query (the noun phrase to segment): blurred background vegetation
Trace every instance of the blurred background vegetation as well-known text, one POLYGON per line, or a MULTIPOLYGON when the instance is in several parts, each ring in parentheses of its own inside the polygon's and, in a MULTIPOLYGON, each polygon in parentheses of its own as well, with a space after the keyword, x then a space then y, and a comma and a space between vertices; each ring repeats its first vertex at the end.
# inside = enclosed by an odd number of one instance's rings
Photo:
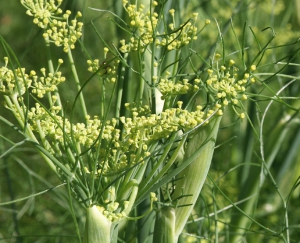
MULTIPOLYGON (((241 71, 252 62, 259 51, 264 50, 264 55, 258 66, 258 73, 275 73, 279 71, 289 77, 267 75, 259 77, 268 84, 268 89, 260 83, 254 86, 250 92, 265 95, 252 98, 256 102, 249 101, 245 106, 252 124, 247 121, 237 121, 233 112, 228 111, 220 130, 209 176, 194 211, 193 216, 181 238, 181 242, 233 242, 240 228, 244 228, 244 239, 238 242, 285 242, 279 238, 281 234, 287 234, 286 226, 288 226, 289 242, 300 242, 300 192, 299 188, 300 164, 300 148, 299 103, 300 90, 299 75, 299 49, 298 38, 300 38, 300 0, 268 0, 206 0, 174 1, 168 0, 168 5, 177 9, 176 13, 184 19, 192 12, 199 12, 198 27, 203 27, 206 19, 211 20, 211 24, 204 29, 193 47, 196 52, 208 60, 216 51, 235 60, 241 71), (294 79, 298 79, 282 91, 280 95, 289 106, 296 109, 291 109, 281 102, 275 102, 269 107, 271 96, 294 79), (233 207, 231 203, 236 203, 251 219, 247 221, 245 217, 241 217, 242 213, 233 207), (275 37, 267 48, 263 48, 273 37, 275 37), (241 49, 245 49, 244 58, 241 57, 241 49), (264 162, 268 168, 261 169, 264 162), (247 203, 238 203, 247 198, 247 203), (286 61, 294 64, 285 66, 286 61), (262 158, 261 148, 264 153, 262 158), (287 97, 299 97, 293 99, 287 97)), ((65 188, 61 187, 35 197, 31 197, 23 201, 0 206, 0 242, 76 242, 75 227, 70 213, 65 188)), ((60 184, 60 180, 29 144, 22 144, 0 159, 0 203, 16 200, 48 189, 60 184)), ((32 18, 26 15, 26 11, 19 1, 10 1, 0 0, 0 34, 12 48, 24 68, 37 70, 48 65, 41 30, 32 23, 32 18)), ((93 58, 103 58, 103 44, 95 32, 91 20, 107 43, 114 43, 117 47, 122 34, 110 20, 112 16, 106 13, 93 11, 89 7, 113 11, 122 14, 121 1, 63 0, 62 9, 69 9, 74 13, 80 10, 83 14, 84 30, 82 42, 93 58)), ((22 141, 22 137, 10 127, 0 123, 0 154, 3 155, 12 145, 3 137, 7 137, 15 142, 22 141)), ((78 44, 74 55, 80 78, 84 81, 88 76, 86 60, 78 44)), ((97 86, 89 88, 90 98, 88 107, 92 107, 99 98, 99 90, 97 86)), ((68 101, 76 94, 76 90, 70 90, 67 83, 62 84, 64 88, 63 98, 68 101)), ((66 55, 60 48, 52 47, 53 61, 66 55)), ((10 120, 14 120, 4 106, 0 106, 0 115, 10 120)), ((78 220, 82 230, 84 222, 84 218, 78 205, 74 205, 78 213, 78 220)), ((4 50, 0 48, 0 62, 3 66, 4 50)), ((66 64, 61 70, 68 76, 68 68, 66 64)), ((89 110, 90 114, 97 115, 96 107, 89 110)), ((203 64, 199 61, 198 69, 203 68, 203 64)))

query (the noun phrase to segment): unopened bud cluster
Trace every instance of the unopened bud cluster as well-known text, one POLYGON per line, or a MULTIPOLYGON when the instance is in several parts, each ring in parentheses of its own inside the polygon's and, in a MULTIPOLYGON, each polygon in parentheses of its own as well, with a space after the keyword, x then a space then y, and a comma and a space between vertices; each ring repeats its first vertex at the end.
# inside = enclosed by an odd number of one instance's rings
MULTIPOLYGON (((62 107, 57 106, 53 106, 47 111, 42 106, 37 103, 28 113, 28 119, 32 130, 41 133, 49 142, 53 149, 52 151, 56 156, 60 154, 60 145, 62 149, 66 142, 73 141, 78 149, 85 148, 101 145, 100 153, 96 171, 92 171, 92 173, 104 175, 108 175, 117 173, 132 165, 143 162, 150 155, 149 151, 149 147, 158 140, 169 137, 172 133, 182 129, 188 130, 193 128, 211 116, 218 108, 204 112, 201 106, 197 106, 196 111, 190 112, 181 108, 183 102, 178 102, 178 108, 171 108, 164 111, 159 115, 151 114, 145 115, 140 115, 137 111, 132 112, 132 118, 128 117, 121 117, 120 120, 123 125, 123 135, 117 125, 118 119, 107 120, 104 125, 96 115, 92 120, 88 115, 86 118, 86 122, 73 124, 66 118, 61 117, 58 113, 62 107), (107 149, 108 145, 110 149, 107 149)), ((88 168, 89 172, 92 169, 88 168)))
POLYGON ((58 7, 62 4, 62 0, 52 0, 48 1, 44 0, 21 0, 21 4, 27 8, 27 12, 26 13, 34 18, 33 22, 39 26, 40 28, 44 29, 44 38, 52 42, 57 46, 63 46, 63 50, 67 53, 69 49, 74 49, 76 40, 81 37, 82 33, 82 29, 83 23, 76 20, 83 15, 79 12, 78 12, 73 20, 69 20, 70 14, 71 16, 71 11, 67 10, 65 13, 58 7))
MULTIPOLYGON (((170 10, 170 14, 173 19, 173 21, 169 26, 168 34, 165 30, 163 33, 156 32, 156 27, 158 24, 159 19, 159 15, 154 11, 145 11, 144 6, 142 4, 138 6, 134 4, 128 4, 128 0, 123 0, 123 4, 124 8, 128 14, 129 18, 128 26, 129 26, 133 34, 129 41, 127 43, 124 39, 120 41, 121 45, 120 50, 121 52, 126 53, 139 50, 140 52, 144 52, 146 46, 154 42, 154 37, 155 35, 155 43, 156 47, 166 47, 168 51, 174 50, 178 50, 183 46, 189 44, 193 40, 197 40, 197 28, 190 20, 185 23, 180 25, 177 28, 174 19, 174 14, 175 10, 170 10)), ((195 21, 197 17, 197 13, 193 13, 194 21, 195 21)), ((158 3, 155 1, 153 1, 154 8, 158 3)))
MULTIPOLYGON (((46 73, 45 67, 41 69, 42 77, 38 77, 35 71, 31 70, 29 74, 26 74, 25 68, 18 68, 14 70, 7 68, 8 60, 5 56, 5 66, 0 68, 0 92, 8 96, 19 95, 23 95, 27 89, 32 91, 30 93, 35 94, 38 98, 42 98, 47 92, 57 91, 57 87, 60 83, 65 81, 65 77, 62 76, 61 72, 58 71, 54 73, 46 73)), ((59 60, 59 66, 62 62, 62 60, 59 60)))
MULTIPOLYGON (((113 222, 117 222, 123 219, 124 218, 128 218, 126 211, 130 202, 128 201, 123 201, 121 205, 120 204, 120 203, 115 201, 116 197, 116 195, 110 195, 109 199, 105 200, 106 204, 102 206, 97 206, 98 210, 110 221, 113 222)), ((153 205, 154 202, 158 201, 158 199, 155 193, 151 191, 150 196, 150 210, 152 209, 153 205)), ((111 191, 113 189, 111 189, 107 191, 111 191)))
MULTIPOLYGON (((243 79, 237 79, 238 77, 237 71, 235 67, 233 67, 233 74, 230 73, 225 66, 221 66, 220 70, 217 72, 211 69, 207 70, 209 76, 206 82, 208 90, 214 98, 217 103, 223 107, 228 106, 230 104, 234 106, 239 104, 239 102, 248 98, 245 92, 247 87, 252 83, 255 82, 255 78, 250 78, 250 73, 245 73, 243 79)), ((256 69, 255 65, 251 65, 251 71, 256 69)), ((239 114, 240 118, 244 118, 245 114, 243 113, 239 114)), ((230 59, 230 64, 233 65, 234 61, 230 59)))
POLYGON ((96 60, 88 60, 87 63, 89 67, 88 66, 88 71, 94 73, 98 72, 97 73, 100 77, 105 78, 108 82, 112 82, 112 83, 116 82, 117 78, 117 69, 119 62, 119 60, 118 59, 114 59, 114 60, 110 62, 106 61, 100 63, 99 59, 94 59, 96 60))
POLYGON ((182 94, 185 94, 191 91, 196 91, 200 88, 196 85, 192 85, 189 81, 188 79, 184 79, 177 81, 176 78, 169 78, 170 73, 167 71, 165 77, 161 78, 158 81, 158 77, 154 76, 152 79, 154 83, 158 83, 157 87, 162 94, 162 99, 165 99, 170 96, 174 96, 182 94))
POLYGON ((0 70, 0 92, 4 94, 9 96, 18 95, 23 95, 26 91, 27 88, 31 86, 32 81, 32 77, 35 73, 26 74, 25 72, 25 68, 18 68, 14 70, 7 68, 8 60, 7 56, 4 58, 5 62, 5 66, 1 67, 0 70))
MULTIPOLYGON (((173 18, 173 22, 169 26, 171 33, 157 33, 158 39, 157 37, 155 43, 157 47, 166 47, 169 51, 173 50, 177 50, 181 48, 181 47, 189 44, 192 40, 196 40, 197 38, 197 28, 190 20, 182 25, 181 23, 179 27, 176 27, 174 19, 174 14, 175 10, 171 8, 170 13, 173 18)), ((197 19, 197 13, 193 13, 194 21, 197 19)))
POLYGON ((155 29, 158 22, 158 14, 154 12, 150 14, 150 10, 145 12, 144 8, 146 7, 142 4, 138 7, 136 4, 128 4, 128 0, 123 0, 123 6, 129 17, 129 26, 132 31, 137 33, 132 36, 126 45, 125 40, 120 41, 121 45, 120 50, 121 52, 126 53, 139 50, 143 51, 148 44, 153 43, 153 33, 155 29))

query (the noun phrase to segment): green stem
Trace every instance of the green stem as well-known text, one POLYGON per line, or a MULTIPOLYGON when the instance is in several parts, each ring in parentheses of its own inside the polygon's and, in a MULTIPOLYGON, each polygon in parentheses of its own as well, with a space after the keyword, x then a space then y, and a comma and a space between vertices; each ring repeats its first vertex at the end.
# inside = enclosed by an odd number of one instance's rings
MULTIPOLYGON (((52 60, 51 55, 50 43, 48 37, 45 40, 46 52, 47 60, 48 64, 49 72, 54 74, 54 68, 52 60)), ((55 94, 57 98, 57 102, 58 106, 63 107, 61 101, 60 96, 57 90, 53 93, 55 94)), ((47 94, 49 103, 51 107, 53 104, 51 94, 49 91, 47 94)), ((63 115, 63 109, 61 109, 61 115, 63 115)))
POLYGON ((81 105, 81 107, 84 117, 88 116, 87 115, 87 112, 85 103, 83 95, 81 89, 80 81, 79 80, 76 69, 72 54, 71 50, 69 48, 68 53, 68 57, 70 62, 71 68, 75 82, 77 87, 77 91, 80 92, 79 97, 81 105))
POLYGON ((158 243, 174 243, 175 241, 175 209, 171 207, 163 207, 163 208, 159 210, 156 214, 156 218, 153 237, 153 242, 158 243))
MULTIPOLYGON (((118 73, 117 91, 116 109, 115 117, 116 119, 120 118, 121 110, 125 108, 123 107, 122 106, 122 102, 124 86, 125 71, 125 66, 121 63, 120 62, 118 73)), ((124 59, 127 60, 128 56, 128 54, 124 54, 124 59)))

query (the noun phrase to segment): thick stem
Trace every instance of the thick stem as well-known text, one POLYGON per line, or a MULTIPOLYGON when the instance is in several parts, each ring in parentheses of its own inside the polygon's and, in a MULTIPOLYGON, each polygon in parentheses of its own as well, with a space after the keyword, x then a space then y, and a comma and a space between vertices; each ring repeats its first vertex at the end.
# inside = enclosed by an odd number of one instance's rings
POLYGON ((164 207, 156 213, 156 218, 154 231, 153 238, 153 242, 158 243, 174 243, 175 241, 175 209, 171 207, 164 207))
POLYGON ((98 242, 105 243, 110 243, 110 237, 111 225, 112 223, 99 211, 98 207, 94 205, 94 206, 87 208, 87 216, 85 228, 85 234, 84 243, 100 243, 98 242))
POLYGON ((193 162, 182 171, 178 176, 179 179, 172 197, 174 201, 178 198, 182 197, 178 202, 178 206, 183 206, 175 208, 176 221, 175 228, 176 242, 184 227, 196 202, 207 176, 208 170, 209 170, 214 149, 221 116, 212 118, 206 126, 200 127, 192 137, 189 142, 186 149, 183 162, 193 155, 193 154, 198 153, 196 157, 193 162), (185 195, 189 196, 183 197, 185 195))

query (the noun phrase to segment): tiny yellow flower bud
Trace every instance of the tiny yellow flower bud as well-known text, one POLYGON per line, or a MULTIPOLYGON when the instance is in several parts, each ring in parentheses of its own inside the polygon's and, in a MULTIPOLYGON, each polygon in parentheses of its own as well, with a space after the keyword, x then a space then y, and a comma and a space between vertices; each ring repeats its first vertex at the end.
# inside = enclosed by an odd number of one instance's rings
POLYGON ((206 21, 205 19, 205 25, 209 25, 211 21, 207 19, 206 21))
POLYGON ((170 8, 169 13, 174 17, 175 10, 173 9, 171 9, 170 8))
POLYGON ((243 94, 242 96, 242 100, 246 100, 247 99, 247 95, 243 94))
POLYGON ((218 60, 221 58, 221 55, 218 53, 215 54, 215 59, 218 60))
POLYGON ((79 10, 76 15, 76 17, 82 17, 82 14, 79 10))
POLYGON ((208 69, 207 71, 210 76, 213 72, 213 70, 212 69, 208 69))
POLYGON ((124 201, 123 204, 125 210, 128 206, 129 204, 129 201, 124 201))
POLYGON ((256 69, 256 65, 251 65, 250 70, 251 71, 255 71, 256 69))
POLYGON ((229 100, 225 99, 224 98, 223 105, 227 106, 228 105, 228 101, 229 100))
POLYGON ((153 82, 156 82, 158 78, 157 76, 153 76, 152 78, 153 82))
POLYGON ((30 76, 32 76, 36 75, 36 72, 33 70, 30 71, 30 76))
POLYGON ((249 78, 250 74, 249 76, 249 73, 245 73, 244 77, 245 79, 249 78))
POLYGON ((197 78, 194 80, 195 84, 199 84, 200 83, 200 79, 197 78))
POLYGON ((32 16, 33 16, 32 12, 29 10, 27 10, 26 13, 27 15, 32 16))
POLYGON ((135 26, 136 22, 133 20, 129 23, 133 26, 135 26))
POLYGON ((182 107, 183 102, 182 101, 178 101, 177 104, 180 110, 182 107))
POLYGON ((155 193, 154 192, 150 192, 150 198, 152 202, 157 201, 158 200, 155 193))

